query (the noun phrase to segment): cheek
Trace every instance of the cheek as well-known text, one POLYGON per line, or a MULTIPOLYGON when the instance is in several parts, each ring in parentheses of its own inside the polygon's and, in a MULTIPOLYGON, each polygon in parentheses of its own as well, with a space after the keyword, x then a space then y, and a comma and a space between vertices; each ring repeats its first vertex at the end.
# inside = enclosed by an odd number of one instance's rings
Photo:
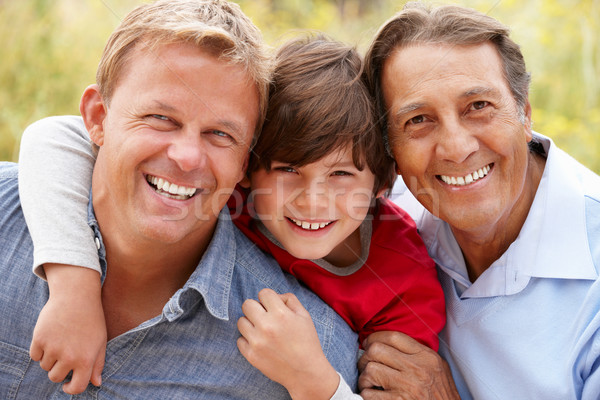
POLYGON ((420 177, 428 167, 429 163, 429 155, 432 150, 426 143, 420 143, 413 141, 405 141, 401 144, 399 144, 393 148, 393 154, 397 164, 397 173, 404 176, 420 177))
POLYGON ((373 197, 372 192, 365 189, 361 190, 359 189, 351 191, 346 195, 336 197, 335 202, 336 207, 339 213, 346 215, 352 219, 357 220, 364 220, 369 210, 373 197))

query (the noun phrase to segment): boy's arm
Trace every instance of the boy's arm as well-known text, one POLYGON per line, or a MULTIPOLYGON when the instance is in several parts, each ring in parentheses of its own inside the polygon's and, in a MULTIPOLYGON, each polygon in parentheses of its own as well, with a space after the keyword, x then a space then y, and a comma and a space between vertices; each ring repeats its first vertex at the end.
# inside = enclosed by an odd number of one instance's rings
POLYGON ((97 385, 101 382, 100 374, 103 366, 106 344, 106 330, 100 295, 100 269, 94 235, 88 224, 88 206, 92 172, 95 156, 82 120, 78 117, 53 117, 39 121, 29 126, 22 137, 19 165, 19 188, 22 207, 34 245, 34 271, 38 276, 48 279, 50 298, 40 314, 34 333, 30 350, 32 359, 40 362, 41 367, 49 372, 49 379, 59 383, 73 369, 72 381, 62 386, 66 393, 75 394, 85 390, 89 381, 97 385), (72 268, 73 265, 87 268, 72 268))
POLYGON ((70 371, 74 371, 71 380, 63 385, 63 390, 69 394, 79 394, 87 388, 89 382, 97 386, 101 386, 101 373, 104 365, 107 337, 106 327, 101 299, 101 285, 97 272, 87 268, 77 268, 70 265, 50 264, 44 267, 49 285, 49 299, 41 311, 34 329, 30 352, 32 360, 40 362, 41 368, 47 371, 50 380, 57 383, 63 381, 70 371))
POLYGON ((310 315, 295 296, 289 293, 280 295, 270 289, 262 289, 258 296, 259 302, 247 299, 241 308, 246 316, 239 319, 238 328, 242 335, 238 340, 238 347, 243 356, 254 366, 270 379, 283 385, 294 400, 305 399, 315 400, 322 399, 339 399, 360 398, 360 396, 353 395, 347 386, 342 384, 340 376, 331 365, 322 351, 318 336, 310 315))
POLYGON ((22 208, 34 246, 34 273, 45 279, 45 275, 41 265, 49 263, 70 264, 90 268, 100 272, 97 249, 93 233, 88 224, 88 201, 95 155, 87 132, 80 117, 68 116, 48 118, 38 121, 27 128, 22 136, 19 159, 19 191, 22 208))

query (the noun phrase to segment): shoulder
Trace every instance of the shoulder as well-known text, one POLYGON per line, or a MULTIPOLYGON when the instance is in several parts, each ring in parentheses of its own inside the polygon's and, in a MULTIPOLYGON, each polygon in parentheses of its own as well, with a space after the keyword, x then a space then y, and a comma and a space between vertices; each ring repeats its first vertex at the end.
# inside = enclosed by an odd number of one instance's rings
POLYGON ((10 211, 16 208, 20 208, 20 204, 18 192, 18 166, 16 163, 8 162, 0 162, 0 208, 3 210, 0 214, 2 219, 9 216, 10 211))
POLYGON ((18 178, 18 164, 12 162, 8 162, 0 161, 0 178, 3 182, 4 184, 4 181, 10 181, 18 178))
MULTIPOLYGON (((17 164, 12 163, 0 162, 0 267, 3 268, 9 267, 9 271, 3 270, 2 275, 5 283, 9 281, 9 275, 17 276, 24 271, 34 276, 31 272, 32 261, 32 245, 29 233, 21 207, 18 189, 18 172, 17 164)), ((2 291, 8 290, 5 286, 2 291)))
POLYGON ((382 199, 379 203, 378 211, 374 216, 372 241, 371 246, 371 251, 384 251, 390 253, 394 261, 398 262, 398 257, 411 259, 416 262, 430 264, 433 268, 433 263, 428 255, 427 249, 416 227, 415 223, 408 213, 406 212, 397 205, 386 199, 382 199))

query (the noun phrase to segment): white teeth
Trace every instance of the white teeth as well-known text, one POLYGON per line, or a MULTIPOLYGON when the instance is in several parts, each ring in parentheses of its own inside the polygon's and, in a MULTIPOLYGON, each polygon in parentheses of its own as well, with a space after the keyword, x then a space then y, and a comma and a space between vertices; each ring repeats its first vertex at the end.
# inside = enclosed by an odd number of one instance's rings
POLYGON ((148 182, 155 186, 159 193, 164 194, 173 195, 168 197, 179 199, 186 199, 193 196, 197 192, 197 188, 181 186, 171 183, 167 181, 162 178, 158 178, 151 175, 147 175, 146 178, 148 182))
POLYGON ((488 174, 491 168, 491 164, 490 164, 462 177, 456 177, 452 176, 440 175, 440 179, 447 184, 452 185, 464 186, 474 182, 482 178, 488 174))
POLYGON ((311 223, 306 221, 302 221, 290 218, 291 222, 292 221, 298 226, 304 229, 309 230, 317 230, 325 227, 331 223, 332 222, 325 222, 317 223, 315 222, 311 223))

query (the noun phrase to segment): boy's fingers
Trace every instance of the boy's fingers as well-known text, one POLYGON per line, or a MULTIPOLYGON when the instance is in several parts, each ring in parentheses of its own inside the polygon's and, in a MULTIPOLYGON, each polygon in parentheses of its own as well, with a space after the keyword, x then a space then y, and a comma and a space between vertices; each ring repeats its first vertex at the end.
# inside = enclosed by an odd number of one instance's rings
POLYGON ((262 304, 252 299, 247 299, 242 305, 242 311, 247 318, 251 321, 253 321, 262 316, 266 311, 266 310, 262 304))
POLYGON ((54 357, 50 357, 50 353, 45 352, 40 360, 40 366, 43 370, 48 371, 49 371, 53 368, 57 361, 58 360, 54 357))
POLYGON ((87 387, 90 380, 91 370, 87 370, 75 369, 73 373, 71 381, 63 385, 63 391, 68 394, 74 395, 83 392, 87 387))
POLYGON ((290 309, 297 314, 304 315, 309 315, 308 311, 306 310, 299 300, 294 294, 290 293, 286 293, 279 296, 282 300, 287 306, 290 309))
POLYGON ((60 361, 56 361, 52 367, 52 368, 48 370, 48 378, 53 382, 58 383, 63 381, 71 370, 68 367, 68 366, 60 361))
POLYGON ((34 361, 39 361, 43 358, 44 353, 41 346, 38 345, 37 341, 33 340, 31 344, 29 352, 30 354, 30 358, 34 361))
POLYGON ((103 368, 105 360, 105 351, 103 348, 98 355, 98 356, 92 370, 91 379, 91 383, 96 386, 100 386, 102 382, 102 378, 101 375, 103 368))
POLYGON ((268 311, 281 307, 282 301, 278 294, 274 290, 267 288, 261 290, 258 294, 258 298, 263 307, 268 311))

